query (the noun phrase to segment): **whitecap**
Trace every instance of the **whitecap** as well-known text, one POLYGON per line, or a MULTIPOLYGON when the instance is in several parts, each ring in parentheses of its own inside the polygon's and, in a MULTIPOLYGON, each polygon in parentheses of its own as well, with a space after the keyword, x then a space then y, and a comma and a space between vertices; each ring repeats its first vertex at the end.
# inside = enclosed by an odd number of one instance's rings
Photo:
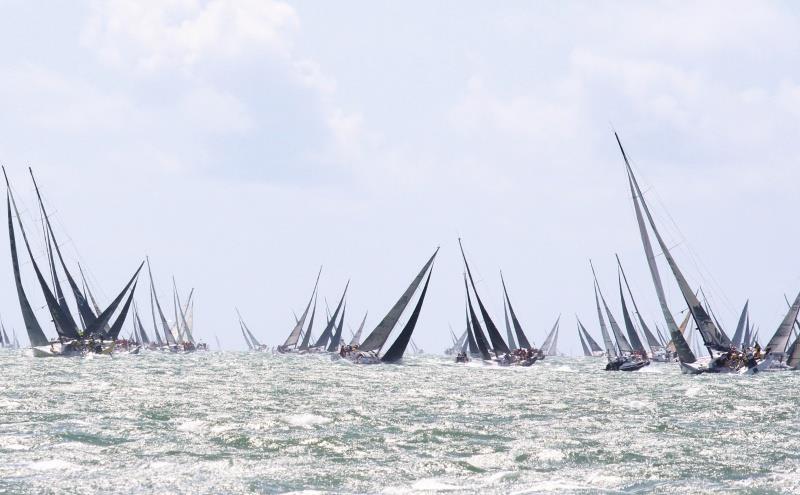
POLYGON ((419 480, 412 485, 412 488, 416 490, 429 491, 440 491, 459 490, 462 488, 460 486, 452 485, 438 480, 434 478, 428 478, 419 480))
POLYGON ((286 416, 282 419, 290 425, 300 427, 310 427, 330 423, 331 419, 318 415, 306 413, 300 414, 286 416))

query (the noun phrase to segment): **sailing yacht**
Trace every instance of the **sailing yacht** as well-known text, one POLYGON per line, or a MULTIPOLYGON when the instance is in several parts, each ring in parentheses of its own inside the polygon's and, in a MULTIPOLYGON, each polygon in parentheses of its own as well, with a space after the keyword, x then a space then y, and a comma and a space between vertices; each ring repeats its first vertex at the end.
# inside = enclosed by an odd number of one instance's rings
POLYGON ((34 185, 42 217, 48 265, 52 286, 46 280, 34 255, 4 167, 2 168, 7 187, 7 215, 11 257, 19 303, 33 353, 35 357, 79 356, 91 353, 110 354, 113 350, 132 303, 138 277, 144 262, 137 269, 122 290, 105 310, 96 312, 91 308, 66 265, 44 206, 38 186, 30 168, 29 172, 34 185), (48 339, 34 313, 24 288, 17 249, 14 222, 15 217, 27 252, 56 331, 58 338, 48 339), (55 258, 59 260, 61 269, 68 281, 78 309, 78 320, 73 316, 60 283, 55 258), (118 314, 116 319, 109 325, 114 314, 118 314))

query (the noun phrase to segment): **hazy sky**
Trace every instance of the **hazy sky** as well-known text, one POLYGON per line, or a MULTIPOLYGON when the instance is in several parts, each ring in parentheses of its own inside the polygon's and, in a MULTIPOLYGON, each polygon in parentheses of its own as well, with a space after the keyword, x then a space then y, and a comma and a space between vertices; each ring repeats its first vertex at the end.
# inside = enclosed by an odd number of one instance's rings
MULTIPOLYGON (((463 330, 464 297, 457 237, 462 235, 484 300, 501 323, 501 267, 524 328, 537 343, 562 312, 561 350, 579 353, 574 312, 599 339, 588 258, 595 261, 607 299, 618 309, 614 252, 620 253, 647 321, 662 323, 639 240, 622 162, 611 129, 620 131, 668 242, 695 287, 704 287, 725 327, 732 327, 746 298, 763 335, 773 333, 786 309, 782 294, 800 291, 798 206, 800 87, 800 16, 794 3, 742 2, 462 2, 284 2, 266 0, 57 2, 5 1, 0 6, 0 161, 7 167, 19 198, 28 205, 28 228, 36 232, 33 191, 25 167, 33 165, 70 260, 82 260, 106 303, 148 253, 161 295, 169 299, 169 277, 174 274, 183 293, 196 287, 196 332, 210 342, 217 333, 226 348, 243 348, 233 307, 237 305, 256 334, 272 345, 283 340, 308 298, 319 266, 324 265, 320 289, 332 305, 349 277, 348 323, 355 327, 368 308, 370 330, 394 302, 436 246, 442 247, 415 338, 424 349, 439 352, 449 340, 448 325, 463 330)), ((6 241, 0 250, 7 276, 0 288, 3 320, 24 334, 6 241)), ((29 295, 40 307, 43 302, 28 264, 24 273, 29 295)), ((675 313, 682 303, 673 278, 663 273, 675 313)), ((141 284, 137 300, 148 309, 146 284, 141 284)))

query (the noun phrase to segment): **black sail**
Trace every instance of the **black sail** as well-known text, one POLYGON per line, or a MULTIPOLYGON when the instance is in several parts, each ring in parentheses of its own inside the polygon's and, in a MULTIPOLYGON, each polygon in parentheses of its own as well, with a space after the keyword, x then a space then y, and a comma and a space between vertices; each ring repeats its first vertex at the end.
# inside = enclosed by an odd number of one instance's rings
POLYGON ((10 196, 11 201, 24 242, 39 283, 55 325, 56 330, 60 337, 68 339, 76 339, 80 337, 77 327, 71 322, 63 312, 61 307, 49 287, 34 257, 23 225, 13 195, 10 196))
POLYGON ((8 223, 11 256, 15 282, 19 302, 29 340, 33 347, 48 345, 48 340, 35 316, 22 284, 12 216, 9 193, 7 193, 7 201, 8 223))
POLYGON ((470 355, 475 356, 481 355, 479 348, 477 345, 471 325, 469 311, 467 307, 465 307, 466 316, 467 336, 467 340, 464 345, 468 347, 470 355))
POLYGON ((315 294, 314 300, 314 304, 308 326, 299 349, 301 350, 305 350, 309 348, 309 344, 310 342, 314 319, 317 306, 317 297, 315 294))
POLYGON ((428 273, 427 279, 414 309, 405 326, 395 341, 381 359, 382 362, 393 363, 399 361, 402 357, 414 331, 422 308, 429 284, 432 273, 432 268, 428 273))
MULTIPOLYGON (((46 227, 63 270, 66 276, 71 289, 75 298, 80 316, 84 323, 84 328, 88 328, 94 321, 96 316, 67 267, 62 254, 58 243, 55 237, 49 217, 46 213, 39 189, 30 167, 29 172, 33 181, 39 205, 46 223, 46 227)), ((60 287, 56 287, 57 291, 60 292, 60 287)), ((61 295, 60 302, 63 295, 61 295)))
POLYGON ((344 320, 346 311, 346 303, 342 309, 342 313, 340 319, 335 332, 333 336, 327 349, 328 352, 335 352, 339 347, 342 340, 342 336, 344 320))
POLYGON ((508 306, 511 318, 513 324, 519 347, 523 349, 528 349, 532 348, 531 344, 524 333, 522 328, 512 306, 504 280, 503 276, 501 271, 501 280, 503 287, 506 304, 508 306))
POLYGON ((581 345, 584 355, 584 356, 589 357, 592 355, 586 343, 580 328, 580 326, 578 326, 578 333, 581 345))
POLYGON ((647 353, 636 331, 629 313, 622 289, 622 282, 620 277, 618 277, 620 298, 621 298, 621 304, 624 322, 630 343, 633 348, 633 350, 645 353, 647 353))
MULTIPOLYGON (((134 319, 138 325, 139 331, 141 338, 142 343, 146 345, 146 344, 150 344, 150 340, 146 331, 141 321, 136 304, 134 302, 134 319)), ((161 343, 156 332, 157 343, 161 343)))
POLYGON ((509 321, 507 305, 504 299, 504 318, 505 326, 507 334, 507 338, 509 347, 512 351, 517 349, 509 321))
POLYGON ((438 246, 436 250, 398 300, 372 332, 368 336, 360 346, 360 350, 365 351, 372 351, 382 348, 414 294, 421 283, 425 274, 433 263, 439 250, 438 246))
POLYGON ((491 360, 491 356, 488 343, 484 335, 479 321, 473 307, 469 293, 469 289, 465 277, 465 286, 467 293, 467 300, 471 323, 472 333, 475 339, 479 352, 483 360, 491 360))
POLYGON ((119 304, 132 285, 134 285, 143 266, 144 266, 144 262, 142 262, 129 281, 118 295, 106 309, 101 313, 93 324, 86 329, 86 335, 104 335, 103 327, 109 322, 111 317, 119 304))
POLYGON ((340 311, 343 305, 344 301, 349 285, 349 279, 348 281, 342 295, 335 311, 329 320, 324 330, 316 342, 312 347, 326 347, 333 333, 333 329, 340 311))
POLYGON ((583 333, 584 337, 586 340, 587 344, 592 352, 602 352, 602 349, 597 342, 593 339, 577 316, 576 317, 580 329, 583 333))
POLYGON ((464 253, 463 247, 461 243, 461 239, 459 239, 459 245, 472 288, 488 333, 491 341, 493 349, 496 355, 500 353, 509 353, 510 350, 500 334, 496 326, 489 315, 477 291, 472 274, 464 253))
POLYGON ((134 295, 136 287, 136 281, 131 289, 128 297, 120 312, 120 313, 116 320, 113 324, 109 333, 111 340, 115 340, 117 339, 128 314, 134 295))

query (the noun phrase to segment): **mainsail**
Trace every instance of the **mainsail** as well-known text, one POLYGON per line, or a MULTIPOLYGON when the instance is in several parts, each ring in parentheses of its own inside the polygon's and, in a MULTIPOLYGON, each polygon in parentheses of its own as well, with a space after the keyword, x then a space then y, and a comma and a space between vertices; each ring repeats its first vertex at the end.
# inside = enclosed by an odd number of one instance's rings
POLYGON ((625 273, 618 255, 615 255, 617 260, 621 275, 626 287, 641 329, 645 336, 648 345, 653 353, 663 349, 663 343, 654 335, 645 322, 642 316, 632 292, 625 273))
POLYGON ((587 345, 582 334, 580 326, 578 326, 578 333, 581 345, 584 355, 584 356, 588 357, 592 355, 592 354, 587 345))
POLYGON ((773 336, 767 344, 765 348, 765 353, 781 356, 785 354, 786 348, 796 319, 800 310, 800 294, 799 292, 788 312, 773 336))
POLYGON ((517 349, 514 339, 509 321, 507 305, 504 299, 504 318, 507 335, 508 345, 512 351, 517 349))
POLYGON ((609 334, 602 312, 599 302, 596 275, 594 281, 594 290, 597 310, 601 332, 608 357, 614 357, 618 356, 618 351, 609 334))
POLYGON ((417 289, 421 283, 424 276, 433 262, 439 250, 438 246, 436 250, 417 275, 399 299, 380 322, 375 329, 371 332, 360 346, 360 350, 365 352, 376 350, 382 348, 417 289))
POLYGON ((342 334, 344 321, 346 310, 346 303, 342 309, 342 313, 338 324, 335 332, 333 336, 327 349, 328 352, 335 352, 339 347, 342 341, 342 334))
MULTIPOLYGON (((16 288, 24 322, 31 346, 35 347, 40 346, 44 346, 48 344, 48 340, 33 312, 32 308, 23 288, 16 245, 10 200, 10 187, 8 185, 7 198, 8 225, 12 263, 16 288)), ((8 180, 6 176, 6 183, 8 184, 8 180)), ((3 172, 5 176, 5 168, 3 172)))
POLYGON ((471 325, 472 333, 475 339, 479 352, 484 360, 491 360, 489 345, 484 335, 479 321, 475 312, 472 304, 468 286, 467 287, 466 275, 465 277, 465 287, 467 296, 467 300, 471 325))
POLYGON ((477 291, 471 271, 465 256, 462 244, 459 237, 459 245, 465 265, 468 276, 485 325, 490 338, 495 355, 502 353, 509 353, 510 350, 500 334, 496 326, 489 315, 477 291))
POLYGON ((630 344, 635 351, 646 353, 646 351, 637 333, 629 314, 622 288, 622 284, 621 277, 618 276, 619 290, 623 315, 623 321, 625 325, 630 344))
POLYGON ((560 322, 560 314, 551 330, 547 335, 541 349, 546 355, 550 355, 551 350, 555 348, 554 344, 558 330, 560 322))
POLYGON ((691 363, 695 362, 696 358, 677 326, 667 304, 663 286, 658 269, 655 257, 639 204, 640 200, 644 208, 650 224, 654 231, 664 252, 668 256, 668 250, 665 249, 655 228, 654 223, 632 171, 626 154, 616 133, 614 134, 625 162, 628 174, 629 184, 640 234, 654 286, 664 318, 674 346, 681 362, 691 363))
POLYGON ((480 352, 480 349, 477 345, 471 325, 469 311, 469 309, 465 306, 467 333, 467 341, 463 344, 466 348, 468 345, 469 352, 471 356, 479 356, 479 355, 483 357, 483 353, 480 352))
POLYGON ((577 322, 580 330, 582 331, 583 335, 586 340, 587 344, 592 352, 602 352, 602 348, 598 344, 591 336, 580 320, 576 315, 577 322))
POLYGON ((501 281, 504 291, 505 301, 508 307, 514 329, 516 334, 517 342, 520 348, 525 349, 533 348, 525 335, 512 306, 504 280, 504 278, 501 271, 501 281))
POLYGON ((309 324, 305 333, 301 344, 299 348, 301 350, 305 350, 309 348, 311 336, 317 305, 317 294, 314 297, 314 304, 311 316, 309 320, 309 324))

